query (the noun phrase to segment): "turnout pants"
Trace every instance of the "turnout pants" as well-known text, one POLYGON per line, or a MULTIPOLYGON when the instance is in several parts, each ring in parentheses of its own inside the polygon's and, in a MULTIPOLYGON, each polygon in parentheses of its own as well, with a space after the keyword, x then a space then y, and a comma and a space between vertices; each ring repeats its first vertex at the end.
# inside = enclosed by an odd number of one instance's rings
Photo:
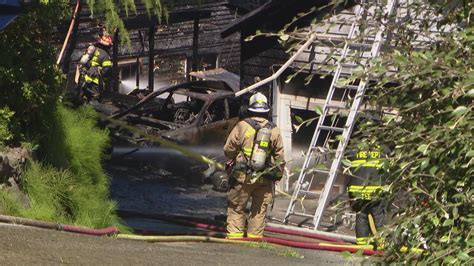
POLYGON ((251 206, 247 226, 247 237, 251 237, 258 238, 263 237, 263 233, 265 225, 265 218, 268 206, 272 201, 272 190, 273 182, 264 179, 260 182, 252 184, 237 183, 233 185, 228 193, 227 222, 227 238, 237 238, 244 237, 247 218, 245 211, 248 201, 251 200, 251 206))
POLYGON ((356 210, 356 224, 355 228, 356 232, 356 240, 357 244, 364 245, 369 244, 368 239, 376 232, 372 232, 369 222, 369 213, 373 218, 374 222, 377 229, 382 227, 385 222, 385 214, 387 206, 384 200, 379 200, 373 201, 357 199, 352 207, 355 212, 356 210))

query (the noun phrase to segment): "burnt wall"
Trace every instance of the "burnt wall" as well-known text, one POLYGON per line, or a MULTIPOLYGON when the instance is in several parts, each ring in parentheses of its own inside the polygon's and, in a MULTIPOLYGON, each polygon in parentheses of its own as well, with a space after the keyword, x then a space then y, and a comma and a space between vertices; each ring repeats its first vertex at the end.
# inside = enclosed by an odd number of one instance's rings
MULTIPOLYGON (((265 37, 258 37, 249 42, 242 38, 241 51, 241 67, 240 71, 241 75, 241 88, 244 88, 270 76, 273 74, 273 69, 278 69, 289 57, 280 46, 275 38, 265 37)), ((269 87, 270 85, 265 86, 269 87)))
MULTIPOLYGON (((240 33, 224 39, 220 37, 220 33, 225 26, 238 17, 237 11, 225 0, 218 1, 204 0, 198 1, 188 0, 179 2, 170 13, 170 22, 163 21, 156 26, 154 50, 156 67, 165 71, 168 76, 174 74, 182 76, 182 66, 187 65, 190 69, 190 62, 184 62, 192 57, 192 50, 195 12, 203 11, 203 15, 199 19, 199 40, 198 45, 199 65, 204 67, 211 68, 215 66, 221 67, 238 74, 240 70, 240 33), (208 60, 214 60, 213 64, 209 64, 208 60), (160 65, 162 63, 167 65, 160 65)), ((145 13, 143 6, 137 6, 137 15, 123 16, 125 20, 134 20, 134 27, 128 29, 131 42, 131 46, 119 46, 119 61, 141 57, 142 68, 145 72, 148 68, 142 66, 148 64, 148 22, 135 19, 145 13)), ((95 19, 91 19, 90 12, 87 8, 83 6, 79 19, 76 35, 69 52, 70 59, 64 67, 69 73, 69 77, 73 77, 77 62, 88 45, 94 41, 93 37, 96 27, 95 19)))

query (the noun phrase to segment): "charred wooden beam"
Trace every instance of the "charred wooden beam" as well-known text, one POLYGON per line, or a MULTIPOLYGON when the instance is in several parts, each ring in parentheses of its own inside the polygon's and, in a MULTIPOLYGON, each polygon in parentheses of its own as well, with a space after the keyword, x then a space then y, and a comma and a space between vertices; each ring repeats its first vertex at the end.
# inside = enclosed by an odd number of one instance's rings
POLYGON ((150 16, 147 14, 142 14, 132 17, 124 19, 124 23, 126 28, 130 30, 133 29, 147 28, 151 24, 156 25, 161 24, 172 24, 177 23, 194 20, 194 18, 198 16, 201 18, 211 18, 211 10, 183 10, 181 11, 171 12, 168 19, 165 23, 163 21, 159 21, 156 16, 150 16))
POLYGON ((156 30, 155 24, 152 24, 149 28, 149 54, 148 71, 149 77, 148 84, 148 88, 150 92, 154 92, 154 67, 155 39, 154 40, 155 34, 155 28, 156 30))
POLYGON ((197 71, 198 65, 198 56, 199 36, 199 20, 200 20, 199 16, 196 16, 194 19, 193 33, 192 52, 192 66, 191 70, 193 71, 197 71))
MULTIPOLYGON (((112 58, 113 64, 113 86, 112 90, 115 92, 118 92, 119 88, 119 74, 118 61, 119 53, 118 49, 119 41, 119 35, 118 31, 115 31, 114 37, 113 48, 113 60, 112 58)), ((111 88, 106 88, 109 89, 111 88)))
POLYGON ((140 58, 138 55, 136 58, 136 84, 135 89, 139 89, 140 73, 140 58))

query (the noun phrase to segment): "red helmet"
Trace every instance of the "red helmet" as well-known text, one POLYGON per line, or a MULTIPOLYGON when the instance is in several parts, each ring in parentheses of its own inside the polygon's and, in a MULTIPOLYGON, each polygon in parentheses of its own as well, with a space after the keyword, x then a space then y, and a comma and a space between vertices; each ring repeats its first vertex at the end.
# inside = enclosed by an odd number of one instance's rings
POLYGON ((108 35, 104 35, 99 38, 98 43, 99 43, 105 46, 109 46, 113 45, 112 37, 108 35))

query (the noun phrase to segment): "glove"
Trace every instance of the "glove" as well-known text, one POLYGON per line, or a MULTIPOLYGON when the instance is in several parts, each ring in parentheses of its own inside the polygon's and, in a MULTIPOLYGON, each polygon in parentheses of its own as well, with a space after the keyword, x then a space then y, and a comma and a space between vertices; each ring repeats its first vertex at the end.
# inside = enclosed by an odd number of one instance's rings
POLYGON ((274 168, 270 170, 263 174, 263 177, 268 180, 276 182, 281 180, 281 179, 283 175, 282 171, 277 167, 274 167, 274 168))
POLYGON ((228 175, 232 175, 231 174, 235 165, 235 161, 233 158, 232 160, 228 160, 225 164, 225 170, 228 175))

